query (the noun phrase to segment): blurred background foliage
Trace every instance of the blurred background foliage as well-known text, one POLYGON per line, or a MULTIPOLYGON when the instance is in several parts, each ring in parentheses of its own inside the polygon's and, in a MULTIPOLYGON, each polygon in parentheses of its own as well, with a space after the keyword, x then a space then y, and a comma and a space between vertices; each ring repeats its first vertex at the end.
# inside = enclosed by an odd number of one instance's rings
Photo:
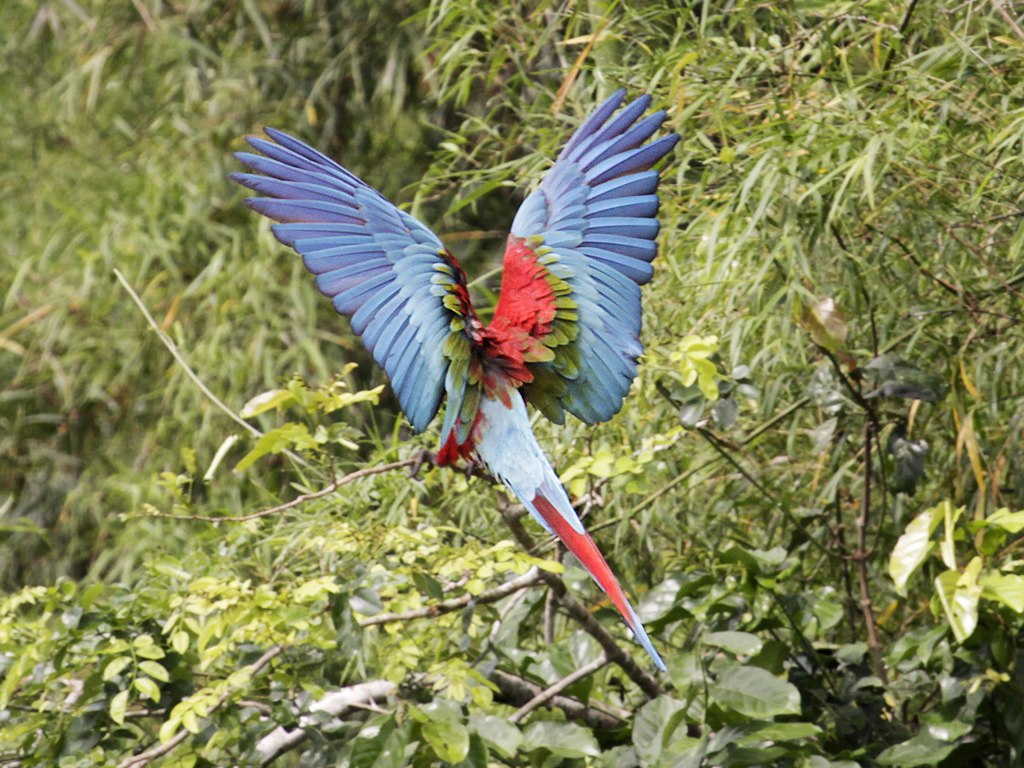
POLYGON ((0 766, 408 765, 797 766, 1019 764, 1024 757, 1022 430, 1024 31, 1012 3, 923 0, 784 4, 610 0, 486 3, 475 0, 10 0, 2 4, 0 265, 0 766), (528 528, 538 547, 526 554, 502 519, 509 502, 483 480, 426 466, 410 480, 411 458, 435 436, 411 437, 369 356, 227 179, 244 136, 272 124, 314 143, 438 230, 469 269, 481 302, 494 297, 501 244, 518 204, 593 103, 617 87, 652 93, 683 140, 664 168, 661 254, 645 298, 645 364, 620 416, 600 427, 536 425, 546 449, 586 508, 593 533, 634 594, 671 671, 660 679, 603 657, 595 638, 544 589, 538 566, 562 579, 630 655, 637 650, 583 572, 528 528), (259 440, 201 392, 113 273, 117 269, 203 384, 267 435, 259 440))

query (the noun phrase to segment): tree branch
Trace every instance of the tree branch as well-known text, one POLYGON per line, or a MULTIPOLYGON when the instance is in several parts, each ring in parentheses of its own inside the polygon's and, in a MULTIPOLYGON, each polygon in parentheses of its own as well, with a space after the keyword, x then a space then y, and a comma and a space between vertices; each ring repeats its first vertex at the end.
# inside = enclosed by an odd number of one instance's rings
POLYGON ((313 500, 329 495, 341 487, 359 479, 412 466, 423 461, 419 456, 395 462, 369 467, 355 471, 333 481, 322 489, 301 495, 281 504, 244 515, 232 516, 217 516, 190 514, 180 515, 157 512, 151 514, 156 517, 195 521, 220 523, 225 522, 238 523, 278 514, 313 500))
POLYGON ((884 684, 888 684, 888 677, 882 654, 869 588, 867 565, 868 554, 866 544, 866 539, 869 522, 871 499, 871 469, 874 422, 868 418, 865 423, 864 487, 860 514, 857 519, 857 548, 853 556, 857 566, 857 573, 860 596, 859 602, 866 626, 869 647, 872 655, 876 674, 884 684))
POLYGON ((254 751, 260 765, 267 765, 282 754, 292 749, 304 741, 310 735, 306 729, 322 723, 322 713, 335 718, 339 717, 356 708, 368 706, 395 693, 398 687, 395 683, 385 680, 374 680, 347 687, 327 694, 322 698, 309 706, 309 714, 302 715, 299 719, 299 727, 289 730, 283 726, 279 726, 258 741, 254 751))
POLYGON ((484 604, 496 602, 507 596, 541 582, 540 571, 535 565, 523 574, 477 596, 467 595, 442 601, 431 605, 401 613, 384 613, 360 619, 359 624, 364 627, 394 622, 403 622, 423 618, 431 618, 456 611, 470 604, 484 604))
MULTIPOLYGON (((549 707, 553 706, 561 710, 569 719, 580 721, 593 728, 603 730, 611 730, 620 727, 628 713, 617 716, 583 703, 576 699, 555 694, 545 702, 549 707)), ((487 678, 499 688, 501 702, 516 705, 523 705, 542 694, 544 690, 541 686, 526 679, 503 671, 496 668, 487 678)))
MULTIPOLYGON (((214 393, 210 390, 189 365, 175 343, 156 322, 141 299, 121 272, 115 268, 114 273, 118 280, 141 312, 152 330, 182 369, 204 396, 233 421, 256 437, 262 436, 263 432, 243 419, 214 393)), ((284 451, 290 458, 306 468, 310 465, 293 451, 284 451)))
POLYGON ((578 681, 596 672, 609 663, 607 655, 602 653, 599 657, 568 675, 542 691, 521 706, 509 719, 509 723, 518 723, 529 713, 552 699, 563 690, 578 681))

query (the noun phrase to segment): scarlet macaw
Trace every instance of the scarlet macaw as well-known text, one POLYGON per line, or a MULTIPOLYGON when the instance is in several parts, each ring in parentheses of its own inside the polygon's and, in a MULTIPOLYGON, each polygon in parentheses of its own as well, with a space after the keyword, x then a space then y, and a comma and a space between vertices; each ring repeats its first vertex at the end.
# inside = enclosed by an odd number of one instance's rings
POLYGON ((472 306, 463 269, 432 231, 345 169, 306 144, 276 129, 265 129, 270 140, 249 136, 248 144, 262 154, 239 152, 236 158, 258 174, 234 173, 231 178, 263 196, 246 200, 248 206, 279 223, 272 227, 277 239, 301 254, 319 289, 328 296, 387 373, 400 405, 416 432, 426 429, 447 395, 438 464, 474 459, 507 486, 545 529, 558 536, 604 590, 659 669, 667 669, 609 566, 583 525, 533 433, 524 400, 561 425, 567 410, 588 424, 606 420, 618 412, 636 374, 641 324, 640 287, 652 278, 658 227, 657 171, 652 168, 680 139, 673 133, 646 144, 666 118, 663 110, 640 119, 652 100, 644 94, 612 117, 626 95, 619 89, 578 128, 536 190, 527 197, 513 221, 504 257, 501 295, 490 324, 484 327, 472 306))

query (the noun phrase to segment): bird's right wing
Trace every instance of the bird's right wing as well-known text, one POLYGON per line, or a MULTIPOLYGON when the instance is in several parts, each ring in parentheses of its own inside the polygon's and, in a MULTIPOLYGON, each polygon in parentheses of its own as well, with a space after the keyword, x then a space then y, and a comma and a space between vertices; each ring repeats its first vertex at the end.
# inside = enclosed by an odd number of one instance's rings
POLYGON ((249 136, 248 143, 261 154, 241 152, 235 156, 255 173, 234 173, 231 178, 262 196, 246 200, 250 207, 278 223, 272 227, 276 238, 301 254, 319 289, 332 299, 336 311, 351 318, 352 327, 387 374, 402 409, 417 432, 424 430, 437 412, 453 362, 461 372, 469 360, 472 332, 479 324, 471 306, 462 269, 432 231, 329 158, 290 135, 268 128, 269 140, 249 136))
POLYGON ((669 152, 680 138, 674 132, 651 141, 667 116, 661 110, 644 117, 652 99, 643 95, 614 114, 626 95, 621 89, 599 106, 575 132, 537 188, 522 204, 513 222, 503 268, 502 290, 492 325, 505 326, 507 334, 517 333, 532 378, 523 385, 524 396, 554 422, 562 423, 566 410, 588 423, 607 420, 619 410, 635 376, 642 347, 639 338, 641 326, 640 286, 651 279, 658 231, 658 171, 651 167, 669 152))

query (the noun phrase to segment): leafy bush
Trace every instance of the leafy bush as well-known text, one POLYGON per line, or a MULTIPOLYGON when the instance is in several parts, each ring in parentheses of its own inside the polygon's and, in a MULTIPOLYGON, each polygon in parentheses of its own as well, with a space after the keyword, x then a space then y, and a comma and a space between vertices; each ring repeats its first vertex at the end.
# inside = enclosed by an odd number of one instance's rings
POLYGON ((7 77, 0 78, 7 201, 0 211, 3 300, 0 310, 2 576, 6 594, 0 601, 0 763, 28 766, 377 765, 824 766, 1013 765, 1024 755, 1021 544, 1022 194, 1024 31, 1009 4, 673 3, 279 2, 14 2, 0 6, 7 77), (633 593, 670 672, 655 679, 601 594, 487 481, 420 462, 434 437, 410 437, 379 371, 226 179, 242 137, 268 123, 307 137, 436 228, 477 275, 474 291, 492 299, 502 238, 520 200, 597 97, 618 86, 653 93, 684 140, 664 170, 661 251, 645 300, 645 364, 621 415, 601 427, 536 425, 546 448, 587 514, 590 528, 633 593))

